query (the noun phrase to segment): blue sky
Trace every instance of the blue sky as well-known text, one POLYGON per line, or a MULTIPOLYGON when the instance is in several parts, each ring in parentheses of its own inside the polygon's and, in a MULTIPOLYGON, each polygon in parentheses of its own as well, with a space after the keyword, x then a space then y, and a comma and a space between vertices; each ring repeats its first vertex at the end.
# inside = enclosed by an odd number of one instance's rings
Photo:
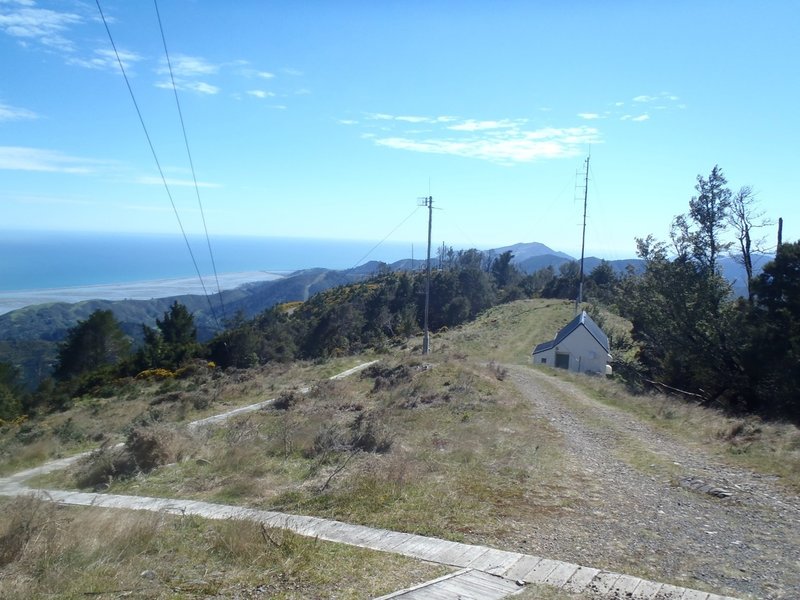
MULTIPOLYGON (((431 193, 435 204, 433 243, 487 248, 534 240, 575 255, 580 247, 582 196, 576 175, 591 151, 586 254, 615 258, 634 256, 636 236, 666 239, 672 217, 687 210, 697 176, 720 164, 732 189, 751 184, 768 218, 784 217, 784 240, 798 239, 797 177, 800 3, 793 1, 635 1, 421 2, 159 0, 158 4, 210 235, 232 234, 424 242, 428 216, 416 200, 431 193)), ((178 232, 177 222, 94 1, 0 0, 0 207, 1 229, 178 232)), ((153 2, 100 1, 185 229, 196 233, 203 229, 153 2)))

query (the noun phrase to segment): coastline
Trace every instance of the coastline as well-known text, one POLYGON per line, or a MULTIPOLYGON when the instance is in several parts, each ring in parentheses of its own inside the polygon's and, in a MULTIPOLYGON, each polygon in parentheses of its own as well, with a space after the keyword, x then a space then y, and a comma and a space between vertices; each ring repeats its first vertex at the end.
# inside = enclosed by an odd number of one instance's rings
MULTIPOLYGON (((113 284, 104 284, 44 289, 0 291, 0 315, 28 306, 60 302, 75 303, 87 300, 101 299, 106 300, 144 300, 189 294, 203 295, 203 288, 197 277, 181 277, 183 278, 162 279, 113 284)), ((244 272, 220 273, 218 277, 220 290, 230 290, 245 284, 280 279, 287 273, 260 271, 246 271, 244 272)), ((217 284, 213 276, 204 275, 203 279, 207 292, 216 294, 217 284)))

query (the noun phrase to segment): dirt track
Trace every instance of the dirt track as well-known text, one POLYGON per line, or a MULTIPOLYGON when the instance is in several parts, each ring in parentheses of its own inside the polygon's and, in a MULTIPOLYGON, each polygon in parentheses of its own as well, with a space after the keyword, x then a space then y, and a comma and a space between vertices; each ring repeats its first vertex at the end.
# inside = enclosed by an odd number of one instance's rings
POLYGON ((676 580, 685 585, 738 596, 751 595, 761 598, 800 598, 800 500, 782 491, 775 479, 725 465, 699 448, 691 448, 625 413, 596 402, 575 387, 530 368, 509 366, 510 377, 531 405, 532 418, 546 418, 562 435, 569 457, 565 478, 580 489, 580 507, 571 518, 537 524, 535 530, 525 532, 530 551, 545 556, 658 579, 676 580), (680 480, 687 477, 698 479, 716 488, 732 492, 730 497, 722 498, 681 485, 680 480), (647 465, 630 466, 631 448, 647 465))

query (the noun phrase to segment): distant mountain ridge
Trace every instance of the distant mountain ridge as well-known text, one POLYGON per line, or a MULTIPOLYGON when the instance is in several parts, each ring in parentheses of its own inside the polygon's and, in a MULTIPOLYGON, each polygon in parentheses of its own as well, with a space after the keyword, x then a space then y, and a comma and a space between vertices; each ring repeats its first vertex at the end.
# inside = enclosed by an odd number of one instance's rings
MULTIPOLYGON (((420 270, 425 268, 426 260, 403 259, 390 264, 374 260, 349 270, 334 270, 322 268, 302 270, 276 280, 250 283, 206 297, 201 295, 183 295, 145 300, 90 300, 74 303, 61 302, 30 306, 0 315, 0 362, 11 362, 21 367, 30 380, 55 360, 58 344, 78 321, 87 319, 95 310, 111 310, 127 334, 136 340, 142 337, 142 325, 155 326, 156 319, 162 317, 174 300, 182 303, 193 313, 200 340, 210 340, 217 328, 214 315, 208 305, 213 305, 217 320, 229 319, 238 314, 250 318, 277 304, 305 300, 318 292, 337 286, 362 280, 383 269, 396 270, 420 270), (221 309, 223 304, 226 309, 223 317, 221 309)), ((576 260, 567 254, 555 251, 540 242, 516 244, 484 251, 488 256, 498 256, 507 251, 514 253, 513 261, 524 273, 532 273, 551 266, 557 273, 560 265, 576 260)), ((732 283, 734 294, 746 295, 746 279, 743 267, 729 257, 719 261, 724 275, 732 283)), ((644 261, 637 259, 607 261, 617 273, 624 274, 630 267, 637 273, 644 269, 644 261)), ((587 257, 584 262, 584 270, 587 275, 603 261, 597 257, 587 257)), ((754 261, 759 267, 772 257, 759 255, 754 261)))

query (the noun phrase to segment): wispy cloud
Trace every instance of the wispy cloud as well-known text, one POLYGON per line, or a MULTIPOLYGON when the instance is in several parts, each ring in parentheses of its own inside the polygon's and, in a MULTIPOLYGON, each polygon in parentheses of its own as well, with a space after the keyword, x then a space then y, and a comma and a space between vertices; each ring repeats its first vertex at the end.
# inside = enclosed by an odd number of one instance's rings
POLYGON ((246 93, 257 98, 263 99, 275 96, 275 93, 267 91, 261 90, 250 90, 246 92, 246 93))
POLYGON ((96 49, 92 57, 88 58, 83 58, 76 56, 68 57, 67 63, 72 64, 92 69, 119 71, 119 62, 122 62, 123 67, 126 71, 130 71, 134 64, 142 60, 142 56, 132 51, 118 50, 119 60, 117 58, 117 53, 109 49, 96 49))
MULTIPOLYGON (((166 182, 169 186, 184 187, 195 187, 195 182, 189 179, 166 178, 166 182)), ((147 185, 163 185, 164 181, 160 177, 148 176, 144 176, 137 179, 136 183, 147 185)), ((200 188, 218 188, 222 187, 220 184, 198 181, 196 185, 200 188)))
POLYGON ((665 92, 662 92, 656 95, 641 95, 637 96, 632 99, 634 102, 641 103, 650 103, 658 101, 661 102, 675 102, 679 100, 679 97, 673 94, 665 92))
POLYGON ((0 146, 0 169, 5 170, 35 171, 42 172, 53 172, 75 174, 87 174, 96 172, 103 161, 94 160, 71 156, 57 151, 30 147, 10 146, 0 146))
MULTIPOLYGON (((382 133, 376 135, 373 130, 362 133, 362 138, 370 140, 379 146, 415 152, 450 155, 483 160, 507 165, 574 156, 584 151, 586 144, 601 142, 599 131, 595 128, 585 126, 561 128, 532 128, 527 119, 498 119, 494 120, 460 119, 452 116, 438 117, 414 117, 396 116, 385 113, 371 113, 366 116, 367 121, 376 122, 373 128, 382 133), (416 125, 421 123, 431 125, 425 129, 409 128, 409 124, 416 125)), ((341 120, 342 124, 356 124, 348 120, 341 120)))
MULTIPOLYGON (((194 56, 178 54, 171 57, 170 62, 172 68, 172 72, 175 77, 190 79, 202 75, 212 75, 219 72, 219 66, 209 62, 203 58, 194 56)), ((164 58, 162 59, 161 64, 157 70, 157 74, 169 74, 169 66, 164 58)))
POLYGON ((27 120, 36 119, 40 117, 34 112, 27 109, 16 107, 2 103, 0 103, 0 122, 4 121, 27 120))
MULTIPOLYGON (((200 81, 188 81, 182 80, 175 78, 175 87, 179 90, 186 90, 208 95, 213 95, 220 92, 220 88, 208 83, 200 81)), ((155 87, 163 89, 173 89, 173 85, 171 81, 163 81, 155 83, 155 87)))
POLYGON ((481 121, 470 119, 461 123, 447 127, 451 131, 464 131, 468 132, 515 128, 525 123, 525 120, 487 120, 481 121))
MULTIPOLYGON (((220 69, 219 65, 212 63, 201 57, 179 54, 171 57, 169 65, 165 59, 160 60, 160 65, 156 70, 157 75, 170 75, 170 63, 173 77, 176 89, 192 91, 200 94, 213 95, 221 92, 219 87, 205 81, 205 77, 216 75, 220 69)), ((156 87, 167 89, 173 89, 172 80, 163 80, 156 83, 156 87)))
POLYGON ((272 79, 276 76, 273 73, 265 71, 258 71, 256 75, 261 78, 266 79, 272 79))
POLYGON ((632 118, 632 120, 636 122, 640 122, 645 121, 650 119, 650 116, 647 114, 643 114, 632 118))
POLYGON ((25 45, 33 43, 64 51, 74 51, 73 43, 64 35, 70 26, 83 22, 83 18, 79 15, 71 12, 59 11, 37 8, 35 2, 17 0, 0 2, 0 29, 10 36, 16 38, 25 45))
POLYGON ((602 116, 597 113, 578 113, 578 117, 583 119, 586 120, 595 120, 601 118, 601 117, 602 116))

